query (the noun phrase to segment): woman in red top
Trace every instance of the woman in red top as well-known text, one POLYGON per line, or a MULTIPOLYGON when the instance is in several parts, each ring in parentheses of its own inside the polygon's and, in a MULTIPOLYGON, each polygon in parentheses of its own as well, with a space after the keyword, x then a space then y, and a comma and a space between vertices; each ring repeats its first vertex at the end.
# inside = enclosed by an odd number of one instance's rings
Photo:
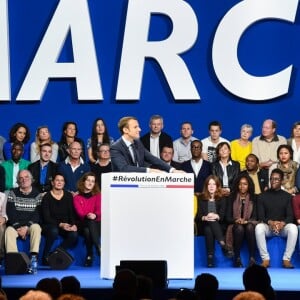
POLYGON ((88 267, 92 266, 93 260, 93 246, 95 246, 98 255, 100 255, 100 230, 101 222, 100 224, 101 216, 101 199, 100 190, 97 183, 95 174, 91 172, 86 172, 80 179, 77 184, 78 192, 74 197, 74 204, 75 210, 78 216, 80 221, 79 225, 80 231, 83 235, 85 239, 87 253, 85 262, 84 266, 88 267))

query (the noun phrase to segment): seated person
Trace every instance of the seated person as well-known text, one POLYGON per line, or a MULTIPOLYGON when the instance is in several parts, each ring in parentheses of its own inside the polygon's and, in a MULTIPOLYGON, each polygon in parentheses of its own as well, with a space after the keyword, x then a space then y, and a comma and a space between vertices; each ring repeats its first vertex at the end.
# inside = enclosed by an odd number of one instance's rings
POLYGON ((22 170, 18 172, 17 178, 19 187, 11 189, 7 193, 7 215, 8 217, 7 228, 5 232, 5 244, 7 253, 14 252, 18 252, 17 243, 17 238, 26 239, 29 234, 30 236, 30 255, 38 255, 41 237, 40 216, 39 210, 42 198, 42 194, 32 186, 33 180, 31 173, 27 170, 22 170))
POLYGON ((12 158, 2 163, 2 167, 4 168, 5 172, 5 189, 7 190, 18 186, 17 179, 15 174, 16 174, 21 170, 27 169, 31 162, 22 158, 24 147, 22 143, 18 141, 17 141, 15 142, 14 142, 11 149, 12 153, 12 158))
POLYGON ((144 135, 140 139, 144 146, 150 153, 159 158, 160 158, 160 153, 162 152, 162 148, 167 145, 172 145, 173 142, 171 136, 166 133, 162 131, 164 126, 163 119, 163 117, 159 115, 154 115, 150 117, 149 125, 150 131, 144 135))
POLYGON ((293 195, 297 192, 298 192, 298 188, 296 186, 296 182, 295 182, 299 164, 297 162, 293 161, 293 150, 291 146, 286 144, 287 145, 280 145, 277 150, 277 156, 278 160, 277 167, 278 168, 283 171, 284 175, 283 181, 282 184, 282 189, 293 195))
POLYGON ((79 225, 80 231, 83 235, 85 240, 86 250, 86 258, 84 266, 88 267, 92 266, 93 258, 93 246, 95 246, 97 254, 100 255, 100 251, 101 213, 101 197, 99 188, 96 180, 95 173, 89 172, 83 175, 79 180, 77 185, 78 187, 78 194, 74 196, 74 204, 75 210, 79 219, 79 225))
POLYGON ((9 141, 6 141, 3 146, 3 150, 4 160, 8 160, 12 158, 12 147, 15 142, 19 142, 23 144, 23 149, 22 158, 29 161, 30 159, 30 146, 29 142, 30 138, 30 133, 29 129, 27 125, 22 123, 15 123, 10 130, 9 135, 9 141))
POLYGON ((271 173, 270 180, 271 184, 271 188, 258 196, 257 206, 258 208, 258 219, 263 223, 258 223, 255 228, 256 242, 262 261, 262 266, 266 267, 270 267, 270 256, 267 248, 266 239, 267 237, 276 236, 287 238, 286 247, 282 260, 283 267, 290 269, 295 267, 291 264, 291 260, 295 247, 297 241, 298 233, 297 227, 294 223, 293 225, 294 217, 292 206, 292 195, 281 189, 284 176, 283 172, 279 169, 274 169, 271 173))
POLYGON ((177 162, 173 160, 174 152, 173 145, 171 144, 163 147, 161 152, 160 154, 160 158, 165 162, 169 164, 170 166, 175 168, 176 169, 181 170, 181 163, 177 162))
POLYGON ((58 152, 58 144, 53 141, 51 137, 51 134, 49 130, 48 126, 44 125, 43 126, 39 126, 36 132, 36 135, 35 142, 32 143, 30 147, 30 159, 32 163, 37 161, 40 159, 40 155, 41 145, 44 144, 48 144, 50 145, 52 150, 50 159, 54 162, 58 161, 57 160, 58 152))
POLYGON ((99 188, 101 188, 101 177, 102 173, 107 173, 112 171, 111 161, 110 160, 110 148, 109 144, 107 144, 103 143, 98 146, 97 155, 97 159, 95 163, 90 163, 91 170, 96 176, 99 188))
POLYGON ((68 150, 68 154, 67 158, 59 163, 58 167, 58 171, 64 176, 65 182, 65 189, 74 194, 77 190, 77 183, 83 174, 90 171, 90 166, 85 162, 81 156, 83 150, 80 143, 75 141, 69 145, 68 150))
POLYGON ((243 267, 240 255, 241 249, 245 239, 247 242, 249 257, 249 265, 255 264, 255 252, 256 248, 255 235, 255 227, 257 223, 257 216, 256 197, 254 193, 254 184, 250 177, 245 173, 239 175, 233 187, 233 191, 229 197, 227 205, 226 221, 228 224, 226 236, 226 244, 229 246, 233 245, 234 257, 234 267, 243 267))
POLYGON ((75 213, 73 203, 73 197, 71 193, 65 190, 64 191, 65 181, 63 175, 58 173, 53 177, 52 184, 52 189, 43 196, 41 208, 43 221, 42 226, 42 233, 45 238, 45 244, 43 256, 43 264, 48 265, 48 259, 53 243, 59 234, 63 239, 63 241, 59 247, 66 250, 75 246, 78 237, 77 228, 75 221, 75 213))
POLYGON ((255 193, 257 195, 267 190, 269 185, 268 170, 259 168, 259 160, 257 156, 255 154, 251 153, 246 158, 246 170, 245 170, 240 173, 244 174, 248 174, 254 183, 255 193))
POLYGON ((199 140, 195 140, 191 142, 191 147, 192 159, 189 160, 182 163, 181 169, 186 172, 189 173, 193 173, 194 175, 194 192, 199 195, 203 190, 203 186, 206 178, 210 175, 211 175, 211 164, 207 161, 202 159, 202 142, 199 140))
POLYGON ((57 164, 50 160, 52 155, 52 148, 50 144, 46 143, 40 146, 40 159, 37 161, 33 163, 28 166, 28 170, 30 170, 33 176, 34 180, 34 186, 42 193, 50 191, 52 186, 51 185, 51 181, 57 171, 57 164))
POLYGON ((227 247, 225 243, 225 237, 223 233, 223 224, 225 216, 226 210, 226 199, 222 195, 221 184, 217 176, 211 175, 206 178, 204 185, 203 192, 199 197, 198 210, 196 220, 202 222, 203 229, 205 238, 207 257, 207 267, 214 267, 215 265, 214 259, 215 247, 215 241, 217 241, 227 256, 232 257, 232 252, 229 252, 227 247))

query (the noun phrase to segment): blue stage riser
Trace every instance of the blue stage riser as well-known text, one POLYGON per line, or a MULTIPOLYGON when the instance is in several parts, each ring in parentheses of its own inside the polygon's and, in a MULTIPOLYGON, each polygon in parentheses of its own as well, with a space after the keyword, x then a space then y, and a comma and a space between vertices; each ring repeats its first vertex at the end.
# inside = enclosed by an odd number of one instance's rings
MULTIPOLYGON (((286 244, 286 240, 280 237, 272 237, 267 239, 267 245, 270 255, 271 267, 282 267, 282 259, 286 244)), ((195 237, 195 242, 194 246, 195 252, 195 267, 206 267, 206 256, 205 241, 203 236, 195 237)), ((216 267, 228 267, 232 266, 233 260, 228 258, 224 256, 220 246, 216 242, 215 249, 215 261, 216 267)), ((242 260, 245 266, 248 264, 249 256, 247 248, 246 243, 244 243, 242 248, 241 255, 242 260)), ((295 251, 292 258, 292 262, 295 267, 300 267, 300 257, 299 253, 298 242, 295 251)), ((258 250, 256 252, 256 259, 257 263, 261 263, 261 261, 258 250)))

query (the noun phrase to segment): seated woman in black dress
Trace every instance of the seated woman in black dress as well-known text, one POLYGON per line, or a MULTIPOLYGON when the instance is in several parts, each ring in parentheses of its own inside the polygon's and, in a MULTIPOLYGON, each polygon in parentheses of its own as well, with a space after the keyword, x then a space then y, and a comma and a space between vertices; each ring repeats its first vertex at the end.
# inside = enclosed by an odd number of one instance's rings
POLYGON ((240 252, 244 239, 246 239, 249 253, 249 265, 255 264, 255 251, 256 247, 255 232, 255 227, 257 223, 256 199, 254 192, 254 185, 252 180, 247 174, 243 173, 237 179, 233 187, 233 191, 228 200, 227 207, 226 219, 229 224, 227 229, 226 240, 227 245, 233 245, 234 255, 234 267, 244 267, 240 257, 240 252))
POLYGON ((60 235, 63 239, 63 241, 59 247, 66 250, 75 246, 78 238, 77 227, 75 223, 75 212, 73 204, 73 197, 71 193, 64 190, 65 180, 62 174, 57 173, 52 180, 52 189, 43 196, 41 207, 43 220, 42 229, 42 233, 45 237, 45 246, 43 256, 43 264, 48 265, 48 257, 55 239, 60 235))
POLYGON ((225 242, 225 238, 223 232, 222 222, 224 221, 226 210, 226 201, 222 195, 222 192, 220 180, 215 175, 211 175, 206 178, 204 185, 203 192, 199 197, 198 206, 198 210, 196 218, 200 221, 202 221, 204 234, 206 243, 207 257, 207 267, 214 267, 215 240, 218 241, 223 250, 226 255, 231 257, 233 255, 227 249, 225 242))

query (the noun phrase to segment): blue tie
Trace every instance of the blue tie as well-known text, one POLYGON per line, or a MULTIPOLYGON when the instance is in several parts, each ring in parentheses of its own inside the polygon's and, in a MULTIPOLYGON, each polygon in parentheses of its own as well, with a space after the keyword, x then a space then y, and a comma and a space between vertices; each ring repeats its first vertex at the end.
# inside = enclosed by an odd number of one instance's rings
POLYGON ((138 166, 138 161, 136 148, 134 144, 132 143, 130 146, 132 151, 133 157, 133 161, 136 166, 138 166))

